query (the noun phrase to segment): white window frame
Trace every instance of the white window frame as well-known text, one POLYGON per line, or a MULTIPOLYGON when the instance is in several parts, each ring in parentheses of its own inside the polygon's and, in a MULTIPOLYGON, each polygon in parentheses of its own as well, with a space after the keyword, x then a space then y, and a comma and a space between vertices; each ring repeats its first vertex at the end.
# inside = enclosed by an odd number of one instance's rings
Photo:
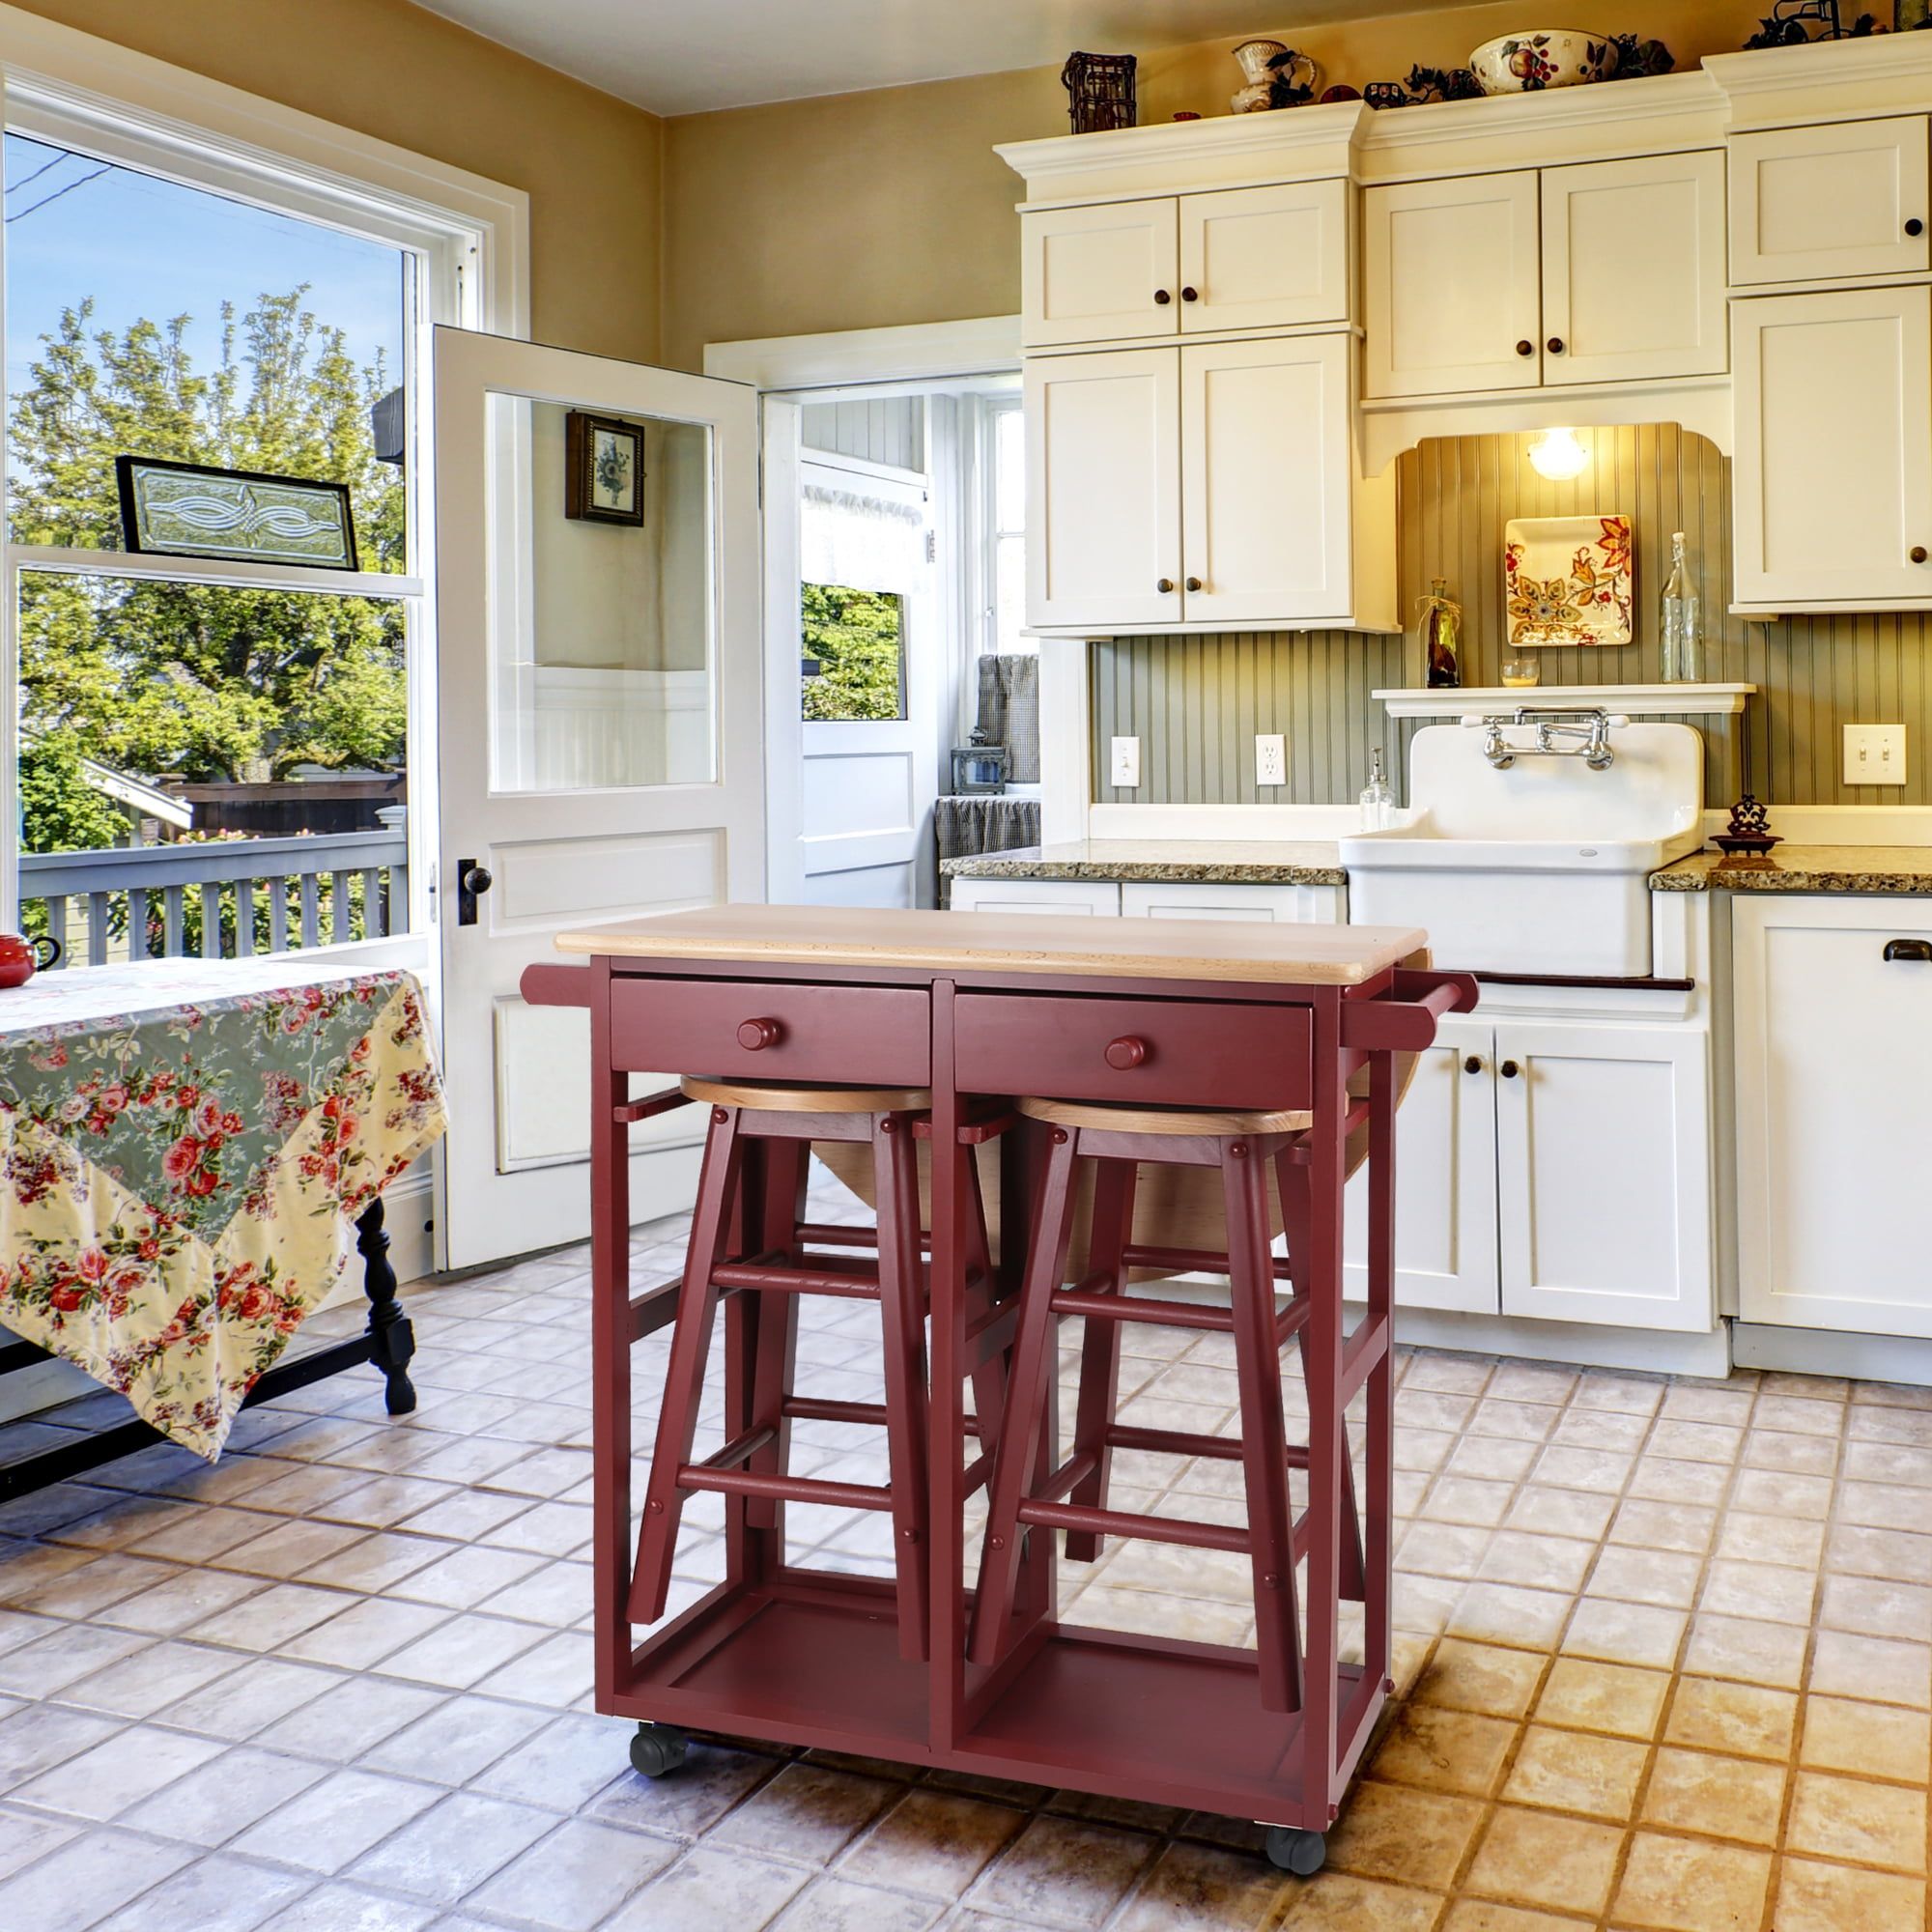
POLYGON ((1007 535, 1024 537, 1024 526, 1009 531, 999 523, 998 439, 1001 416, 1021 413, 1022 398, 1017 391, 980 395, 973 398, 976 448, 978 523, 971 551, 976 574, 974 592, 979 655, 999 651, 997 554, 1000 540, 1007 535))
MULTIPOLYGON (((356 946, 357 957, 424 963, 436 833, 435 652, 428 334, 440 323, 525 338, 529 330, 528 206, 526 193, 0 4, 0 117, 10 130, 396 247, 414 259, 413 329, 405 339, 402 377, 412 403, 406 479, 410 547, 403 573, 341 572, 4 543, 0 575, 0 826, 17 828, 18 592, 22 570, 391 599, 404 605, 409 679, 410 846, 412 895, 407 934, 356 946)), ((18 928, 19 841, 13 830, 0 839, 0 926, 18 928)), ((4 316, 5 250, 0 242, 0 316, 4 316)), ((5 489, 5 440, 0 438, 0 497, 5 489)))

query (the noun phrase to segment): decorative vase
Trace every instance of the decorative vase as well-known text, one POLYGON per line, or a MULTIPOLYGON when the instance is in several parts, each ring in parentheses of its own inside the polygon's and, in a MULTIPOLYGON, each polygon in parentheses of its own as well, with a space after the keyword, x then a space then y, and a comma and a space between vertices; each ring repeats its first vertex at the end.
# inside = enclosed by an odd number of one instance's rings
POLYGON ((1435 578, 1430 594, 1417 601, 1417 635, 1422 650, 1426 686, 1431 689, 1454 689, 1462 686, 1461 652, 1462 606, 1448 596, 1446 579, 1435 578))
POLYGON ((1279 40, 1258 39, 1243 43, 1232 51, 1247 83, 1231 98, 1231 108, 1236 114, 1266 110, 1275 104, 1277 85, 1285 82, 1304 99, 1312 98, 1320 71, 1310 57, 1293 51, 1279 40))

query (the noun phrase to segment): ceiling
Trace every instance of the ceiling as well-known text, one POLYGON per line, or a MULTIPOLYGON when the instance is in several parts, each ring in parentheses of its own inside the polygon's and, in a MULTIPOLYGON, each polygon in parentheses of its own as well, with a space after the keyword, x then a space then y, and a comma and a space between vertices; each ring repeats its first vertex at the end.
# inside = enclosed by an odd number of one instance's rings
POLYGON ((1264 14, 1254 0, 418 0, 418 4, 505 45, 662 115, 688 114, 756 103, 1059 64, 1070 49, 1141 52, 1226 36, 1276 35, 1309 23, 1461 3, 1457 0, 1398 0, 1365 8, 1349 0, 1268 0, 1264 14))

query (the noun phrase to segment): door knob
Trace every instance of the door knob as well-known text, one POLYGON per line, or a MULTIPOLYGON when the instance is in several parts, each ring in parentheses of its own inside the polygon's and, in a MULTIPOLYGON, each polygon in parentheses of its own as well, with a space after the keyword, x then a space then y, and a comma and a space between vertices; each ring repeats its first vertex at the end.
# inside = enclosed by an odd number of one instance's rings
POLYGON ((1483 1070, 1484 1063, 1480 1057, 1472 1054, 1466 1057, 1463 1062, 1463 1070, 1468 1074, 1477 1074, 1483 1070))
POLYGON ((1924 233, 1925 227, 1924 221, 1918 217, 1913 217, 1906 220, 1904 227, 1905 232, 1908 236, 1916 238, 1924 233))
POLYGON ((1894 938, 1886 944, 1882 956, 1886 963, 1912 963, 1932 964, 1932 942, 1924 939, 1894 938))
POLYGON ((1198 290, 1190 286, 1186 286, 1180 292, 1183 302, 1194 302, 1200 300, 1198 290))
POLYGON ((1520 356, 1526 357, 1532 356, 1535 353, 1535 345, 1530 339, 1520 339, 1516 345, 1516 352, 1520 356))
POLYGON ((494 881, 492 872, 472 860, 465 859, 457 863, 458 894, 458 924, 472 925, 478 921, 478 899, 491 889, 494 881))
POLYGON ((1154 300, 1157 305, 1167 305, 1171 303, 1172 298, 1171 292, 1165 289, 1157 289, 1154 293, 1154 300))
POLYGON ((778 1043, 782 1034, 782 1028, 777 1020, 766 1017, 747 1019, 737 1027, 735 1036, 739 1045, 747 1051, 762 1050, 778 1043))
POLYGON ((1172 579, 1164 577, 1157 581, 1157 591, 1162 595, 1170 594, 1175 590, 1175 584, 1172 579))
POLYGON ((1104 1057, 1108 1065, 1118 1070, 1128 1070, 1144 1064, 1149 1056, 1148 1044, 1144 1039, 1133 1037, 1122 1037, 1111 1041, 1104 1050, 1104 1057))
POLYGON ((1520 1070, 1519 1065, 1513 1060, 1504 1060, 1500 1065, 1499 1070, 1503 1078, 1512 1079, 1517 1078, 1520 1070))
POLYGON ((1563 338, 1553 336, 1548 339, 1547 346, 1550 354, 1559 355, 1565 353, 1565 344, 1563 338))
POLYGON ((1914 545, 1908 554, 1910 561, 1916 564, 1921 564, 1926 562, 1928 554, 1926 547, 1922 545, 1914 545))
POLYGON ((1191 592, 1200 592, 1204 587, 1203 582, 1199 577, 1189 576, 1184 581, 1184 587, 1191 592))

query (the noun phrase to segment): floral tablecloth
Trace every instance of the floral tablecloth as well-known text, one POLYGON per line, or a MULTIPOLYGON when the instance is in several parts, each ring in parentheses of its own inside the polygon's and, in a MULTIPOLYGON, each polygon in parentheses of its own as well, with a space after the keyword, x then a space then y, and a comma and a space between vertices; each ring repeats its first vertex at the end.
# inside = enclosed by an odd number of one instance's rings
POLYGON ((354 1251, 354 1218, 446 1129, 446 1118, 417 981, 405 972, 301 971, 285 958, 48 973, 0 995, 0 1323, 124 1393, 141 1416, 176 1441, 213 1460, 246 1393, 338 1281, 354 1251))

